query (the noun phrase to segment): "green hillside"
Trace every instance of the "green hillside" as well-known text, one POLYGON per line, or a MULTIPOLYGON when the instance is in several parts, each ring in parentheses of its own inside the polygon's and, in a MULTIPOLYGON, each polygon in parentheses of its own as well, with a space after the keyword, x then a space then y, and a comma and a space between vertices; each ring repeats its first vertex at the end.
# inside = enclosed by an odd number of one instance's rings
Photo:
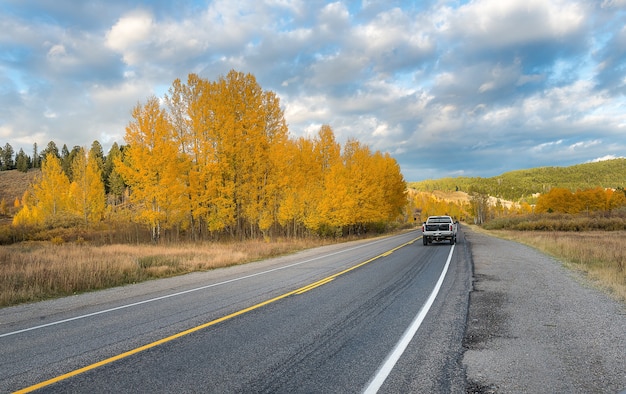
POLYGON ((610 188, 626 188, 626 158, 581 164, 568 167, 544 167, 512 171, 491 178, 471 177, 444 178, 436 180, 429 180, 408 183, 408 186, 419 191, 432 191, 436 190, 449 191, 457 190, 467 192, 478 191, 496 197, 514 201, 530 199, 533 194, 545 192, 555 187, 566 188, 573 191, 597 187, 610 188))

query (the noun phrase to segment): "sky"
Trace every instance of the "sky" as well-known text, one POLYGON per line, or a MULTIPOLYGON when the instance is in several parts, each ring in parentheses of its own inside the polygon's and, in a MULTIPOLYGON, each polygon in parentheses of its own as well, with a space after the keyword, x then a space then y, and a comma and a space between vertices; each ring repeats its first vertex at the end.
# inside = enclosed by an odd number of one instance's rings
POLYGON ((177 77, 185 82, 191 72, 213 82, 232 70, 252 74, 263 90, 277 93, 292 137, 315 136, 322 125, 330 125, 342 146, 350 138, 395 157, 407 182, 460 176, 493 177, 508 171, 548 166, 565 166, 626 156, 626 0, 454 0, 395 1, 385 0, 338 1, 296 0, 139 1, 117 0, 0 0, 0 147, 8 143, 32 156, 34 142, 42 150, 52 140, 60 147, 89 146, 97 139, 107 153, 114 141, 122 145, 132 109, 153 95, 162 98, 177 77))

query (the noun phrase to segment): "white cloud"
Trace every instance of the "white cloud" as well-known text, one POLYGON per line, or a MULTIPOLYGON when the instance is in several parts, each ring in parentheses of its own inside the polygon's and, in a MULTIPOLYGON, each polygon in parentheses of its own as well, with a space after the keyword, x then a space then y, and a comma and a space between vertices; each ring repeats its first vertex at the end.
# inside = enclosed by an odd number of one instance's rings
POLYGON ((116 23, 106 34, 106 46, 122 54, 125 63, 129 65, 135 65, 141 60, 141 56, 138 54, 137 50, 146 45, 146 41, 149 41, 153 35, 155 28, 152 14, 143 10, 135 10, 120 18, 116 23))
POLYGON ((559 140, 557 141, 552 141, 540 144, 532 148, 534 149, 531 150, 537 151, 541 151, 563 145, 563 140, 559 140))
POLYGON ((315 2, 300 0, 182 2, 144 2, 142 6, 96 0, 83 7, 43 6, 27 2, 15 3, 16 13, 0 15, 0 50, 0 137, 12 141, 37 140, 44 145, 50 140, 71 145, 88 145, 95 139, 121 142, 132 108, 152 94, 162 95, 176 77, 185 80, 189 72, 213 80, 233 69, 254 74, 264 89, 278 92, 292 135, 315 135, 322 124, 330 124, 340 141, 354 136, 367 145, 398 154, 407 180, 421 179, 426 174, 490 175, 513 166, 562 165, 626 152, 625 80, 621 67, 626 51, 626 30, 623 21, 624 0, 605 0, 600 4, 570 0, 476 0, 468 2, 435 1, 405 6, 401 1, 315 2), (454 149, 455 158, 434 168, 430 166, 442 149, 454 149))
POLYGON ((620 158, 624 158, 624 156, 608 155, 604 155, 606 156, 599 157, 588 161, 585 163, 592 163, 604 161, 617 159, 620 158))
POLYGON ((574 150, 590 148, 590 147, 597 146, 602 144, 602 140, 593 140, 589 141, 582 141, 572 144, 567 148, 570 150, 574 151, 574 150))
POLYGON ((451 33, 466 40, 468 45, 478 47, 485 46, 500 47, 530 43, 548 39, 561 38, 576 32, 582 27, 586 10, 578 3, 565 0, 544 1, 540 0, 477 0, 462 6, 455 12, 450 15, 450 19, 446 24, 451 33))

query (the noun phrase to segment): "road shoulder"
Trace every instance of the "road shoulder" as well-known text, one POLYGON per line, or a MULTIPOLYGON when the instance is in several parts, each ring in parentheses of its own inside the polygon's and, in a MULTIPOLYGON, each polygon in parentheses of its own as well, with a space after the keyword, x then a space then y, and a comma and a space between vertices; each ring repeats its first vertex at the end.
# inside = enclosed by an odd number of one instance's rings
POLYGON ((546 393, 562 392, 575 393, 617 393, 626 388, 626 307, 591 286, 584 277, 563 267, 561 263, 530 247, 465 229, 466 240, 470 243, 474 270, 473 282, 464 345, 466 350, 463 359, 467 377, 467 393, 516 393, 523 392, 546 393))

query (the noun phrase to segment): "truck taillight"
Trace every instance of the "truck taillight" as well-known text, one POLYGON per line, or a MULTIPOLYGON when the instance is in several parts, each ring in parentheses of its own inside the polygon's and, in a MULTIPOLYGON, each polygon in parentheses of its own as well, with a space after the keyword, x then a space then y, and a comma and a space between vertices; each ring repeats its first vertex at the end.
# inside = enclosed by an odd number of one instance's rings
POLYGON ((453 226, 451 223, 449 226, 449 231, 453 231, 453 226))

